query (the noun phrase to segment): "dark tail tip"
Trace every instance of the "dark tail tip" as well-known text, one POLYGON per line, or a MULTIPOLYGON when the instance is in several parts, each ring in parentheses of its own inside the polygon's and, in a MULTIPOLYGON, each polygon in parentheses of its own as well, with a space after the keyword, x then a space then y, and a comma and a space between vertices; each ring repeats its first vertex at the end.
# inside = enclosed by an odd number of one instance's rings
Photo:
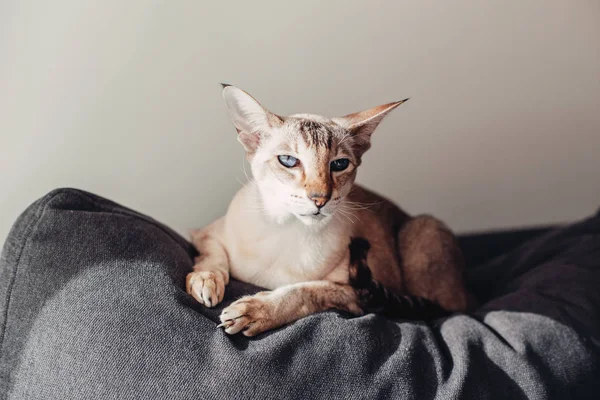
POLYGON ((224 83, 220 83, 220 85, 221 85, 223 89, 229 86, 233 86, 230 84, 224 83))

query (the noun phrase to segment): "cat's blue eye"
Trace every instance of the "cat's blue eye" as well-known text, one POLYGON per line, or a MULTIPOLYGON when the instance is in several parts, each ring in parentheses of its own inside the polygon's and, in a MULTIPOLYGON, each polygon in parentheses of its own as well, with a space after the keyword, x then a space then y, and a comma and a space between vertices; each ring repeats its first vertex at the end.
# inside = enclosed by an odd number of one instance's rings
POLYGON ((280 155, 279 154, 278 159, 281 164, 287 168, 291 168, 296 166, 299 164, 299 160, 296 158, 292 156, 286 155, 280 155))
POLYGON ((336 172, 345 170, 349 165, 351 160, 347 159, 337 159, 339 160, 335 160, 330 163, 330 170, 336 172))

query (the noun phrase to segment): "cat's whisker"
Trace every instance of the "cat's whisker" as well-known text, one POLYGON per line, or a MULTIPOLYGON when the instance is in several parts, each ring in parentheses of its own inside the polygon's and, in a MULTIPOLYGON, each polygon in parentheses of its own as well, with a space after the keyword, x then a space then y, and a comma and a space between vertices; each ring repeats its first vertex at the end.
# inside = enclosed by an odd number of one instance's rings
POLYGON ((366 206, 372 206, 379 205, 383 203, 383 201, 372 202, 370 203, 354 201, 349 200, 345 200, 346 203, 359 205, 366 206))
POLYGON ((344 203, 344 206, 350 209, 354 209, 359 210, 368 209, 370 208, 366 206, 362 206, 349 203, 344 203))
POLYGON ((343 216, 347 219, 353 224, 356 222, 352 217, 353 217, 357 218, 360 223, 360 219, 353 214, 347 211, 342 208, 338 207, 339 208, 335 211, 339 212, 339 215, 343 216))
POLYGON ((246 169, 245 164, 246 166, 245 159, 243 159, 241 169, 244 174, 246 181, 245 183, 240 180, 240 179, 236 177, 237 181, 244 187, 248 188, 251 186, 250 185, 254 184, 254 180, 251 178, 249 176, 246 169))
POLYGON ((252 180, 249 176, 246 170, 245 164, 246 166, 245 160, 246 159, 242 160, 242 171, 243 171, 246 178, 248 182, 251 182, 252 180))
POLYGON ((347 205, 346 210, 359 211, 364 211, 375 212, 375 211, 369 208, 360 207, 356 207, 348 206, 347 205))
POLYGON ((343 221, 342 217, 343 218, 345 218, 352 223, 353 222, 349 220, 347 216, 346 216, 338 210, 337 212, 333 215, 337 218, 343 221))
POLYGON ((247 187, 248 186, 248 182, 245 182, 247 183, 241 181, 237 176, 236 179, 243 187, 247 187))
POLYGON ((360 222, 361 222, 361 219, 354 212, 358 210, 354 210, 348 207, 344 204, 340 204, 340 205, 338 208, 340 209, 347 214, 348 214, 355 218, 360 222))
POLYGON ((348 215, 344 213, 341 213, 340 215, 347 219, 351 224, 355 224, 355 221, 348 215))
POLYGON ((364 210, 372 212, 375 212, 371 208, 377 205, 382 204, 382 202, 370 203, 363 203, 350 201, 346 201, 345 200, 344 205, 347 209, 356 210, 364 210))

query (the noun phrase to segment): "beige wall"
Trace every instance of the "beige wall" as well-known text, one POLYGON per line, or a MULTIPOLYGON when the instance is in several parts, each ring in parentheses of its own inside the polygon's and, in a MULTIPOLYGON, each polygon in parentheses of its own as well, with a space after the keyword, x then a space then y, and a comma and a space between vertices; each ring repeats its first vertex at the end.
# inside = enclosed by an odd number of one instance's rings
POLYGON ((394 199, 410 212, 433 212, 448 221, 458 232, 565 221, 585 216, 600 206, 600 3, 596 1, 354 1, 236 2, 198 1, 41 1, 0 1, 0 241, 4 238, 13 220, 28 204, 54 187, 71 186, 92 191, 149 214, 182 232, 188 227, 202 226, 225 211, 228 202, 244 176, 241 170, 243 155, 221 99, 218 82, 225 81, 246 89, 277 113, 311 112, 334 116, 409 96, 411 100, 393 113, 376 134, 373 147, 360 170, 359 181, 394 199))

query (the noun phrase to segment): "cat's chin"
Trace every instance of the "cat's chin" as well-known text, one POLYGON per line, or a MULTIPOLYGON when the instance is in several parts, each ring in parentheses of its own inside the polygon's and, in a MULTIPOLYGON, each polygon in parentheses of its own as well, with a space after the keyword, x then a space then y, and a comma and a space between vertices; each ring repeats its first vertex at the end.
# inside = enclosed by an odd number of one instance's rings
POLYGON ((299 220, 304 224, 307 226, 317 226, 325 224, 330 218, 330 216, 322 214, 318 214, 316 215, 312 214, 306 215, 298 214, 294 214, 297 218, 299 220))

